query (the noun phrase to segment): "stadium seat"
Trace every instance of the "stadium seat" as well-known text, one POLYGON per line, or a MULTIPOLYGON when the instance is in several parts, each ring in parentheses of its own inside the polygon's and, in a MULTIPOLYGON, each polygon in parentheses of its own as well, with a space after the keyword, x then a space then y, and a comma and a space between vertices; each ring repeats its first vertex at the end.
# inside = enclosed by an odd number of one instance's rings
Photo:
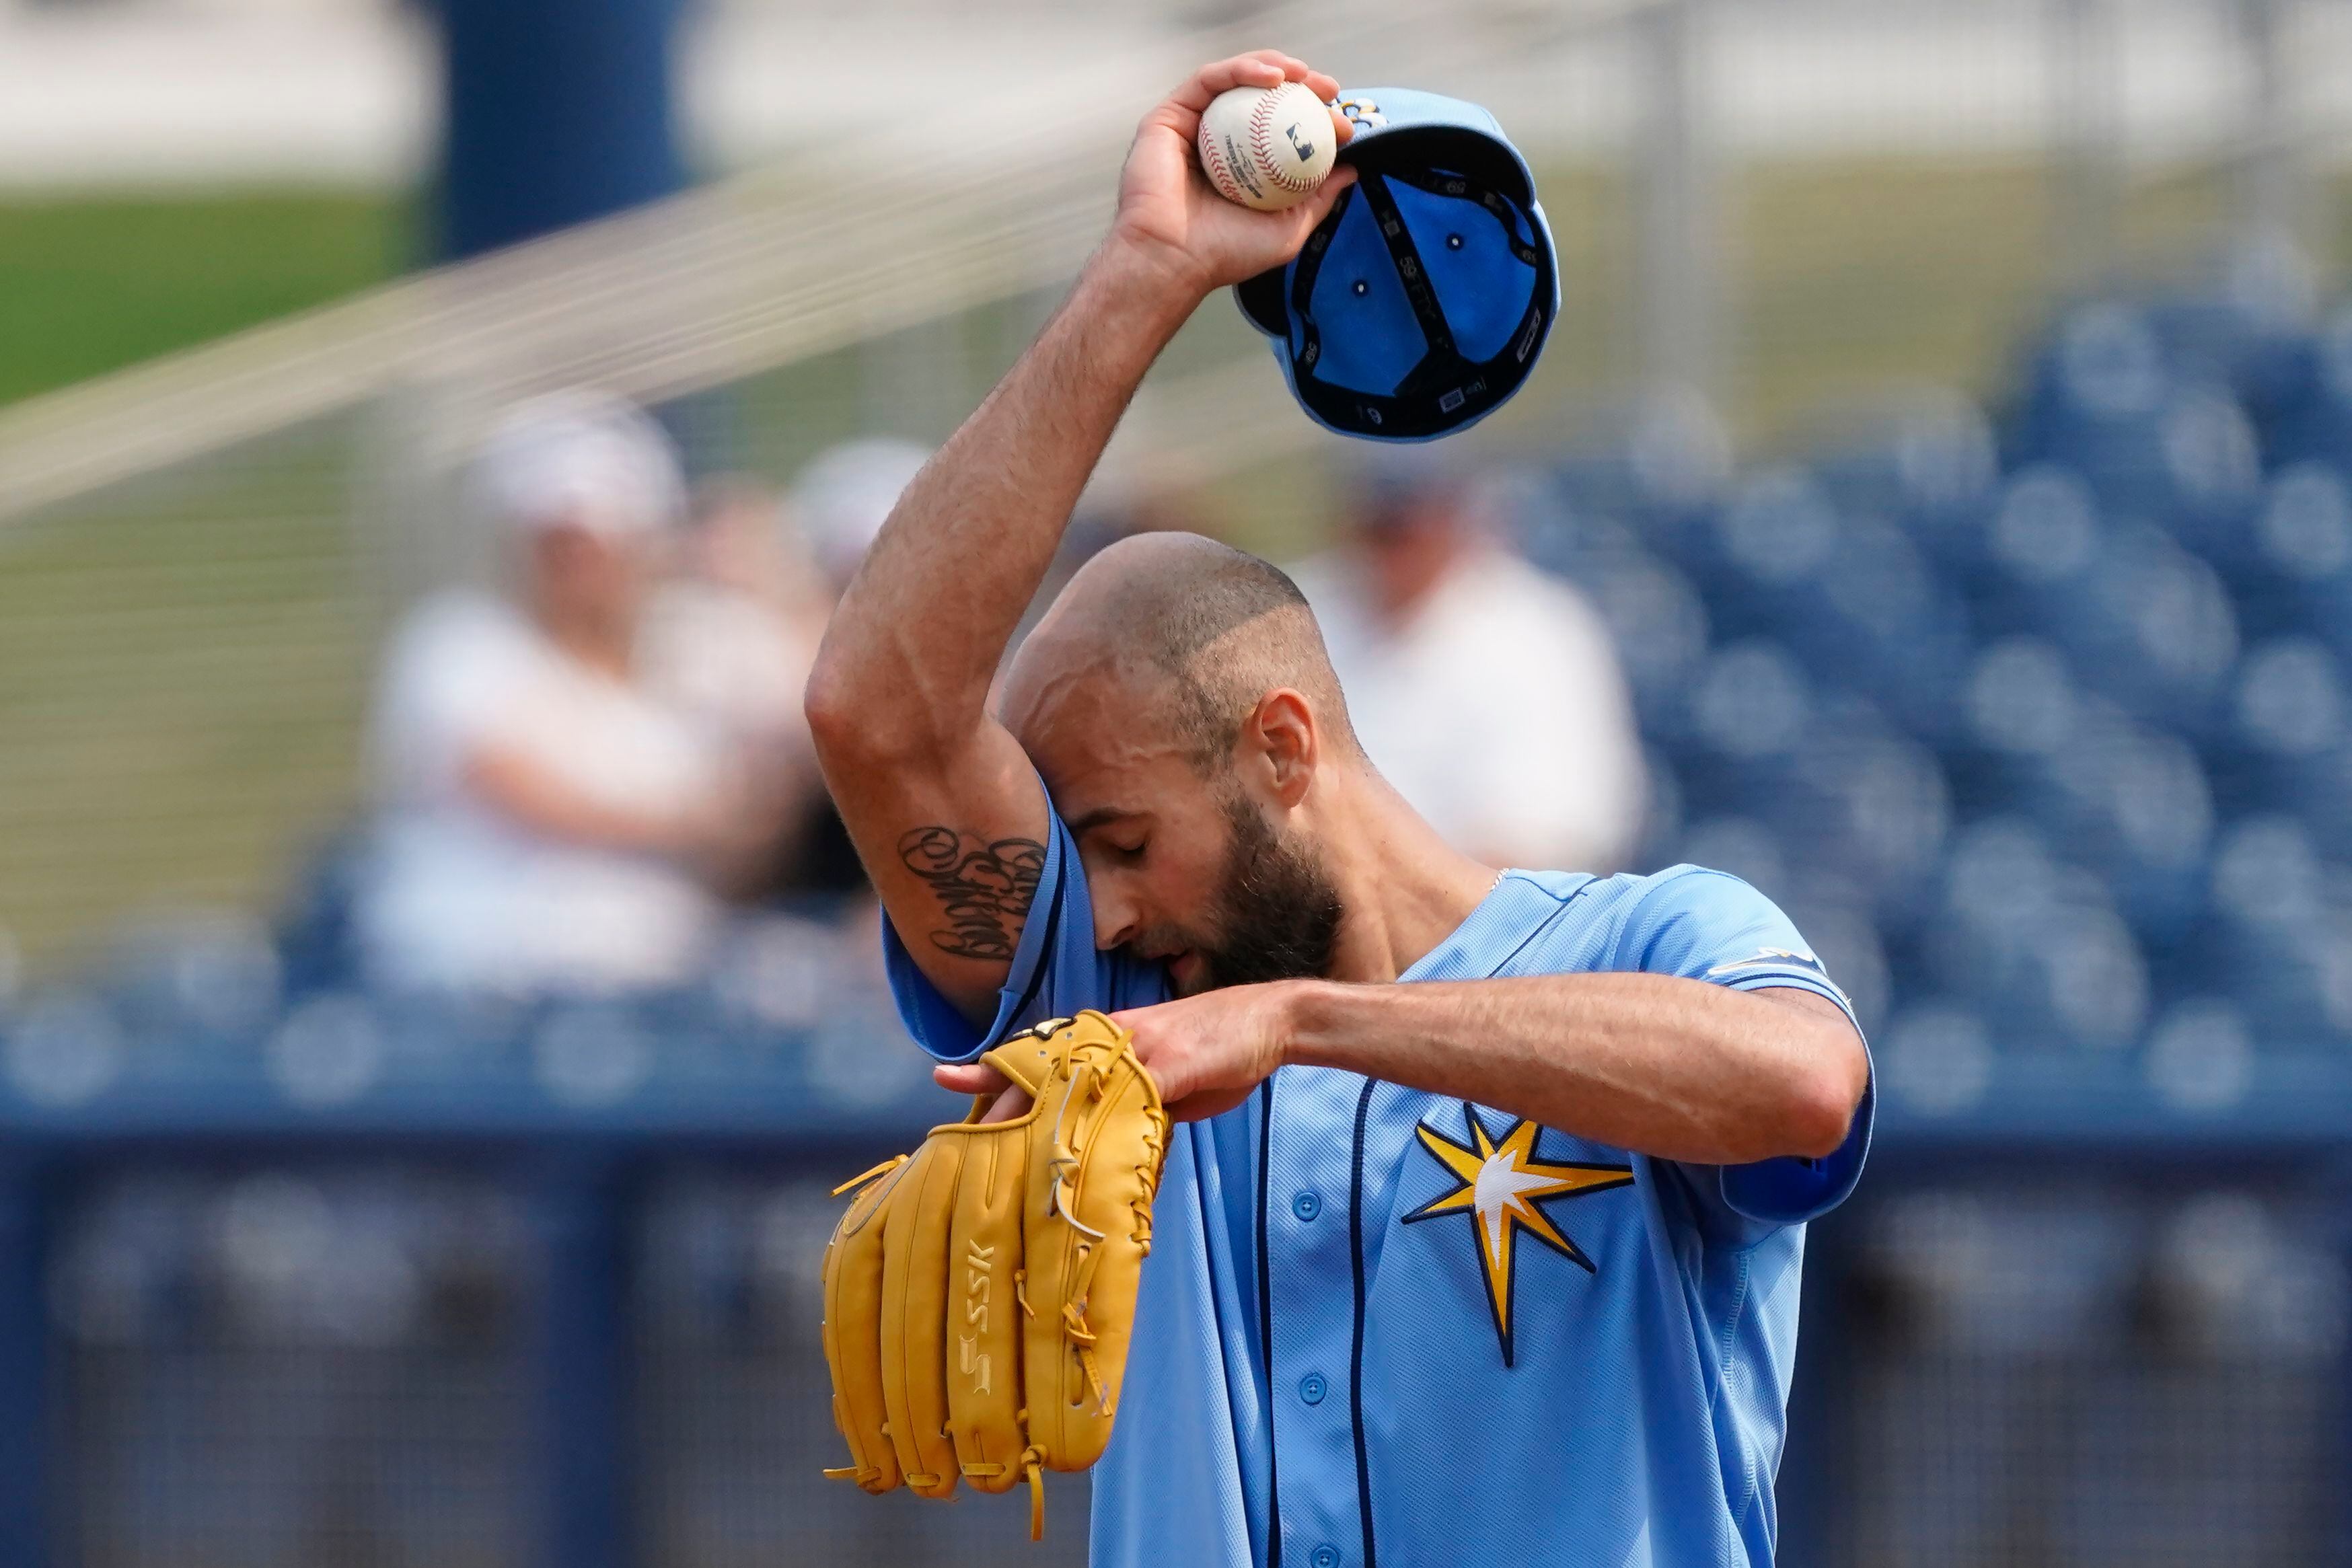
POLYGON ((2318 331, 2296 346, 2268 418, 2263 443, 2266 461, 2273 469, 2309 460, 2352 461, 2352 300, 2339 306, 2318 331))

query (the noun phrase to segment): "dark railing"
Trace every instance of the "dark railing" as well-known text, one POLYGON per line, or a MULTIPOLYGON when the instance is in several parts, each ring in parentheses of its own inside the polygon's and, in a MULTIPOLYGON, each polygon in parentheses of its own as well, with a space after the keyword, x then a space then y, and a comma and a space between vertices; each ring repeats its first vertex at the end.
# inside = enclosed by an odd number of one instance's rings
MULTIPOLYGON (((355 1563, 642 1565, 1083 1561, 1084 1483, 1055 1484, 1045 1548, 1029 1546, 1017 1500, 870 1500, 816 1473, 837 1458, 816 1342, 814 1267, 835 1207, 826 1189, 954 1111, 871 1002, 825 1031, 723 1043, 634 1014, 574 1009, 504 1021, 460 1051, 383 1021, 310 1033, 299 1065, 283 1044, 170 1056, 19 1032, 0 1068, 0 1537, 7 1562, 116 1565, 355 1563)), ((1780 1485, 1790 1564, 2347 1563, 2341 1479, 2347 1416, 2344 1183, 2352 1145, 2352 1059, 2263 1053, 2189 1109, 2121 1058, 1995 1056, 1930 1113, 1889 1087, 1864 1191, 1813 1232, 1792 1441, 1780 1485)))

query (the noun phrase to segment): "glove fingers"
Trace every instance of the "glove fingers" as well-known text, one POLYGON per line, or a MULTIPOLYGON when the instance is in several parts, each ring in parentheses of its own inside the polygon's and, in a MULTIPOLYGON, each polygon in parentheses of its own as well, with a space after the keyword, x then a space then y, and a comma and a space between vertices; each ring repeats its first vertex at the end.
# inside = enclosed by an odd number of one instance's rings
POLYGON ((1089 1012, 1074 1020, 1070 1033, 1079 1044, 1108 1047, 1082 1054, 1069 1081, 1048 1087, 1060 1171, 1033 1169, 1027 1214, 1037 1231, 1030 1244, 1030 1298, 1042 1314, 1028 1326, 1030 1432, 1054 1469, 1082 1469, 1099 1458, 1111 1436, 1130 1339, 1143 1260, 1149 1253, 1150 1216, 1166 1145, 1166 1124, 1156 1088, 1108 1019, 1089 1012))
POLYGON ((950 1353, 947 1370, 950 1431, 962 1474, 976 1490, 992 1493, 1006 1490, 1021 1479, 1020 1457, 1027 1442, 1019 1418, 1024 1397, 1020 1349, 1023 1315, 1017 1275, 1023 1265, 1021 1210, 1026 1135, 1018 1131, 969 1134, 964 1166, 957 1191, 950 1249, 950 1353))
POLYGON ((887 1216, 882 1276, 881 1357, 883 1392, 888 1413, 890 1439, 908 1488, 924 1497, 946 1498, 956 1490, 958 1468, 952 1439, 947 1435, 946 1337, 950 1236, 965 1138, 934 1134, 919 1153, 887 1216))
POLYGON ((902 1473, 886 1430, 887 1417, 883 1392, 880 1332, 885 1220, 882 1215, 893 1188, 909 1167, 904 1165, 859 1192, 839 1223, 824 1256, 824 1315, 821 1337, 834 1391, 833 1414, 851 1452, 848 1474, 867 1492, 886 1492, 898 1486, 902 1473))
POLYGON ((919 1152, 858 1194, 826 1249, 824 1345, 835 1386, 835 1412, 855 1462, 848 1470, 867 1490, 887 1491, 903 1481, 922 1496, 947 1498, 962 1478, 989 1493, 1030 1482, 1035 1534, 1039 1469, 1083 1469, 1100 1458, 1112 1431, 1169 1125, 1156 1090, 1124 1031, 1091 1011, 1008 1041, 988 1057, 1033 1093, 1030 1111, 1009 1123, 938 1128, 919 1152))

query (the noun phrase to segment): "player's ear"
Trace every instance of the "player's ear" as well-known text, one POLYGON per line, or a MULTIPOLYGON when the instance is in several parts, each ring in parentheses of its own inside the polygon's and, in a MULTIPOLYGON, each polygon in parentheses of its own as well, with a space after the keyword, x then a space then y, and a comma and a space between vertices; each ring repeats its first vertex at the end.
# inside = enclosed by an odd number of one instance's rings
POLYGON ((1319 760, 1320 737, 1312 709, 1300 693, 1287 687, 1274 690, 1263 697, 1244 728, 1244 744, 1259 754, 1267 783, 1283 807, 1296 807, 1304 798, 1319 760))

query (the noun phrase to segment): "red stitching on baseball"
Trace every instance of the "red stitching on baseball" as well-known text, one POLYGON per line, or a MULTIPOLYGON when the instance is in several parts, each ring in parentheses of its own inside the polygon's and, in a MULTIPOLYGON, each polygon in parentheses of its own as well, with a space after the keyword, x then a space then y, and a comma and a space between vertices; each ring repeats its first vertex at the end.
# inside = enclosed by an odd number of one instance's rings
POLYGON ((1319 182, 1286 171, 1276 158, 1272 135, 1274 104, 1282 89, 1266 90, 1253 109, 1250 124, 1253 146, 1258 157, 1261 172, 1272 182, 1292 191, 1312 191, 1319 182))
POLYGON ((1238 203, 1245 202, 1246 193, 1235 178, 1218 146, 1218 139, 1204 128, 1197 141, 1208 173, 1213 184, 1226 199, 1238 203))

